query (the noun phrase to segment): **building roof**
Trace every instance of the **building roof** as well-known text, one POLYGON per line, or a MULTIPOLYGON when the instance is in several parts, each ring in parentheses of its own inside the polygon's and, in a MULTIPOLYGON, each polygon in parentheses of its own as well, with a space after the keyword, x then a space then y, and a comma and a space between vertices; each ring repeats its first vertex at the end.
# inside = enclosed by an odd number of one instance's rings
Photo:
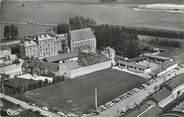
POLYGON ((44 59, 48 62, 53 62, 62 60, 70 58, 77 57, 79 55, 78 52, 72 52, 68 53, 65 53, 53 56, 47 57, 44 59))
POLYGON ((82 40, 93 38, 95 38, 95 37, 92 30, 90 29, 92 28, 83 28, 85 29, 80 29, 71 31, 71 40, 77 41, 82 40))
POLYGON ((138 64, 124 61, 120 60, 117 61, 117 62, 122 64, 134 67, 143 69, 144 70, 150 68, 149 66, 145 66, 138 64))
POLYGON ((25 47, 32 46, 36 46, 38 44, 34 41, 32 40, 28 40, 23 43, 25 47))
POLYGON ((104 55, 100 53, 98 53, 91 55, 87 53, 88 54, 84 53, 81 53, 78 61, 79 65, 84 67, 87 66, 96 64, 104 62, 111 60, 110 59, 104 55))
POLYGON ((31 66, 36 67, 36 66, 41 68, 45 70, 56 72, 60 71, 59 70, 59 64, 55 63, 44 62, 38 61, 32 61, 29 66, 31 66))
POLYGON ((143 56, 149 57, 157 59, 165 60, 169 60, 171 59, 163 56, 154 55, 148 54, 143 54, 143 56))
POLYGON ((155 101, 159 103, 160 102, 166 98, 171 94, 171 91, 166 88, 164 88, 162 89, 154 95, 152 97, 155 101))
POLYGON ((38 34, 36 35, 36 39, 40 40, 38 41, 44 40, 48 40, 52 39, 52 37, 46 33, 42 34, 38 34))

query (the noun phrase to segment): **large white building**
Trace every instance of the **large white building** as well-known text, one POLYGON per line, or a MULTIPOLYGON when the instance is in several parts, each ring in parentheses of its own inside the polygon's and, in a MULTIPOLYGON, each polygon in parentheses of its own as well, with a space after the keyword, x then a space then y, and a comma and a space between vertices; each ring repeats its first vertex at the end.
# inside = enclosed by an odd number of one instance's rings
POLYGON ((71 51, 75 51, 78 50, 76 51, 91 52, 95 52, 96 50, 96 38, 91 29, 92 28, 83 28, 85 29, 74 30, 70 32, 70 46, 69 46, 71 50, 71 51))
POLYGON ((168 72, 176 68, 178 65, 173 59, 161 56, 148 54, 145 54, 140 57, 135 59, 130 60, 122 57, 116 56, 116 62, 118 66, 118 67, 127 69, 132 71, 145 73, 147 74, 160 76, 167 72, 168 72))
POLYGON ((61 50, 62 52, 62 41, 66 38, 64 34, 62 35, 56 36, 58 35, 52 36, 46 33, 42 33, 44 34, 39 34, 35 35, 32 39, 29 39, 23 42, 20 46, 20 53, 22 54, 20 54, 22 58, 29 57, 29 58, 34 57, 42 58, 50 56, 57 55, 61 50))
POLYGON ((27 57, 29 58, 34 57, 43 58, 56 55, 59 53, 68 52, 78 51, 87 52, 95 52, 96 50, 96 39, 91 28, 83 28, 85 29, 81 29, 70 31, 69 33, 63 34, 57 35, 59 34, 53 34, 45 33, 37 34, 30 37, 32 38, 26 38, 26 42, 25 40, 20 46, 20 52, 21 58, 25 58, 27 57))

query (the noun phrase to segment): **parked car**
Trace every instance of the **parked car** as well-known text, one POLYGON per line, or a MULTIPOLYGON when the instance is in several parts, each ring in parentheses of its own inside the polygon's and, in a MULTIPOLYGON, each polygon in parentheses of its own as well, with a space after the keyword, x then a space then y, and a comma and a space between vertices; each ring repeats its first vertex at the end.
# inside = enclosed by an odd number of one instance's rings
POLYGON ((48 107, 42 107, 43 110, 48 111, 49 110, 48 107))
POLYGON ((64 113, 59 111, 59 112, 56 113, 61 116, 65 116, 65 114, 64 113))

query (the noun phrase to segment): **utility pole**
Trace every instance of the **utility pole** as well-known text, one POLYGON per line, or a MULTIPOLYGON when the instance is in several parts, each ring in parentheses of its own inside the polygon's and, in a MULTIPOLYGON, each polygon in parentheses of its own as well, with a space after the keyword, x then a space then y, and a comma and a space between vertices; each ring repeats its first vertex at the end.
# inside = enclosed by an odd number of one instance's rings
POLYGON ((98 106, 97 103, 97 88, 95 88, 95 108, 96 110, 98 106))

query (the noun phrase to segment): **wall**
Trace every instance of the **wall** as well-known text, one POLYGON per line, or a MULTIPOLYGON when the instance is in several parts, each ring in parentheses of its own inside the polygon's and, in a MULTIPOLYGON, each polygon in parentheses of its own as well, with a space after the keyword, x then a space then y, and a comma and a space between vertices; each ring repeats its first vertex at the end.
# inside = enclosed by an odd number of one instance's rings
POLYGON ((73 78, 84 75, 94 72, 101 70, 106 69, 111 67, 112 61, 111 60, 101 63, 99 63, 97 64, 84 67, 78 68, 79 69, 75 69, 71 71, 70 72, 70 78, 73 78))
POLYGON ((69 73, 70 75, 70 71, 79 67, 77 61, 68 61, 64 63, 59 63, 59 72, 61 75, 70 76, 69 73))

